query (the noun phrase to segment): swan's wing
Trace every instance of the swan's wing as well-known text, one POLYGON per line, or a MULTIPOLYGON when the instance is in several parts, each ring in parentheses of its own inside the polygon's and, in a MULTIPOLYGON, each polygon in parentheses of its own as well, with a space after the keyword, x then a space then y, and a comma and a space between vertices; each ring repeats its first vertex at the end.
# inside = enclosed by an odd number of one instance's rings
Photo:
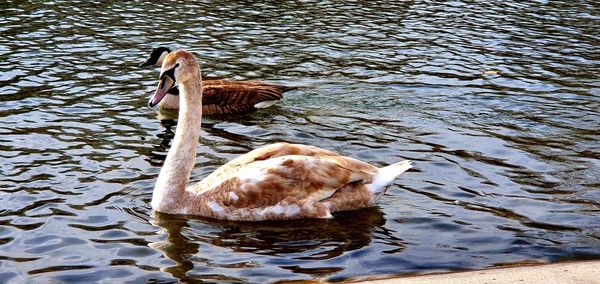
POLYGON ((330 197, 339 189, 350 183, 361 181, 370 182, 379 169, 367 163, 343 156, 314 156, 286 155, 265 160, 256 161, 243 165, 229 178, 218 181, 212 189, 203 193, 216 217, 243 220, 284 219, 299 215, 306 217, 328 217, 330 213, 329 208, 318 202, 330 197))
POLYGON ((281 142, 272 144, 253 150, 230 161, 216 170, 200 182, 194 187, 194 191, 202 192, 211 189, 215 187, 223 181, 234 177, 238 170, 253 162, 266 160, 278 157, 291 155, 317 157, 330 156, 341 156, 338 153, 313 146, 281 142))

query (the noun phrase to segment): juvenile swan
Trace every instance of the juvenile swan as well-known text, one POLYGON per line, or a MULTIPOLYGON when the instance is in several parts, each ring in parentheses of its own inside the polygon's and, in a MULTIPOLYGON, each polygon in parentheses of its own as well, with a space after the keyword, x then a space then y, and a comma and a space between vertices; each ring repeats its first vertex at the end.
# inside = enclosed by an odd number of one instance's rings
POLYGON ((406 160, 382 168, 330 151, 307 145, 276 143, 257 149, 238 157, 219 168, 200 182, 186 187, 194 166, 201 126, 202 104, 202 82, 200 69, 193 54, 183 50, 178 50, 167 55, 162 65, 159 82, 155 93, 149 101, 150 106, 157 105, 176 82, 180 85, 180 108, 175 136, 154 188, 151 204, 154 210, 174 214, 187 214, 219 219, 251 221, 309 218, 330 218, 332 212, 372 207, 395 178, 411 167, 411 162, 406 160))
MULTIPOLYGON (((204 80, 202 85, 203 91, 203 114, 220 114, 245 113, 272 106, 278 101, 283 98, 283 93, 297 88, 294 87, 270 84, 259 81, 208 80, 204 80)), ((149 66, 160 66, 171 50, 165 47, 159 47, 154 49, 144 63, 140 64, 140 67, 149 66)), ((174 86, 160 103, 160 107, 166 109, 179 109, 179 90, 174 86)))

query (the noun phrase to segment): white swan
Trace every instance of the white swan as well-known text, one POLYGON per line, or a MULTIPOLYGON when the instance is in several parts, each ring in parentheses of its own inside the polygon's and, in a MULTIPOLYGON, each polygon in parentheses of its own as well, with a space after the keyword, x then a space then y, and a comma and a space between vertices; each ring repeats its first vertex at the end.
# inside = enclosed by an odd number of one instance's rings
POLYGON ((194 165, 201 126, 202 104, 202 82, 200 69, 193 54, 181 49, 167 55, 162 65, 160 80, 156 91, 148 105, 157 105, 176 81, 180 87, 180 106, 177 129, 171 146, 154 188, 151 205, 153 209, 164 213, 198 215, 211 218, 249 221, 309 218, 330 218, 332 212, 357 209, 373 206, 395 178, 411 167, 411 161, 405 160, 380 169, 364 162, 313 146, 283 143, 271 144, 242 155, 222 166, 200 182, 186 187, 194 165))

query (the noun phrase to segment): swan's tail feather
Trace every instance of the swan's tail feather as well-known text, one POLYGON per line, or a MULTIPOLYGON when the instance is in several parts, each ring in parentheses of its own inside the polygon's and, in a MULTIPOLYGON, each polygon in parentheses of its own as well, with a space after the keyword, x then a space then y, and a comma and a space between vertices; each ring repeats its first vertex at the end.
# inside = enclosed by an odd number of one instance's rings
POLYGON ((393 182, 398 176, 412 167, 412 162, 409 160, 406 160, 389 165, 385 167, 379 168, 378 172, 373 177, 373 181, 370 183, 365 185, 370 192, 374 194, 379 194, 386 190, 388 186, 392 184, 393 182))

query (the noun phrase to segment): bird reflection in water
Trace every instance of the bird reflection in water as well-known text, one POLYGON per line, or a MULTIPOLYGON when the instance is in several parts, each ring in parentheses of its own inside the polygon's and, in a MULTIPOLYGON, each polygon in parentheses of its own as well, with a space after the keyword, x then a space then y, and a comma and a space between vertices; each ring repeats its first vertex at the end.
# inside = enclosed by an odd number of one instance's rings
POLYGON ((236 281, 242 280, 230 276, 216 275, 205 270, 208 274, 191 276, 188 272, 192 270, 203 270, 198 267, 249 268, 256 267, 256 263, 247 262, 236 266, 216 264, 211 258, 210 253, 226 251, 274 256, 286 259, 286 264, 279 267, 297 273, 308 274, 312 276, 323 276, 343 270, 343 267, 331 267, 313 268, 321 261, 336 257, 350 251, 357 250, 366 246, 370 243, 375 230, 379 228, 386 232, 384 214, 377 207, 359 210, 336 213, 333 219, 306 219, 281 222, 243 222, 223 221, 153 212, 151 223, 161 228, 167 235, 165 240, 148 244, 153 248, 161 251, 164 256, 174 261, 175 265, 160 269, 183 281, 197 278, 236 281), (201 247, 218 247, 203 254, 201 247), (313 261, 310 269, 301 267, 313 261))

